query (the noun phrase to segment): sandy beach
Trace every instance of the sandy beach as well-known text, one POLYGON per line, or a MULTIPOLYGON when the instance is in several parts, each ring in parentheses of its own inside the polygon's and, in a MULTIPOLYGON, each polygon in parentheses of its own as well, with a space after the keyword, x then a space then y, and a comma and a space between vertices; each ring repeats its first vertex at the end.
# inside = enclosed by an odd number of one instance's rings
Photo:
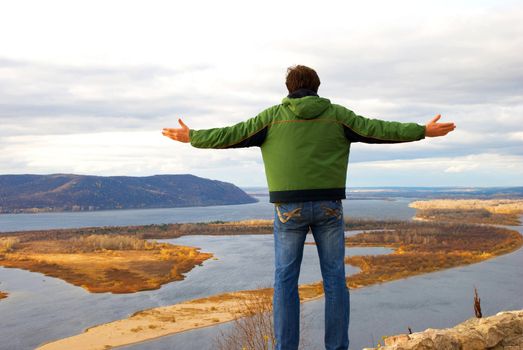
MULTIPOLYGON (((222 294, 204 298, 188 301, 170 306, 154 308, 138 312, 126 319, 111 322, 89 328, 83 333, 70 337, 46 343, 36 349, 43 350, 101 350, 119 346, 137 343, 192 329, 210 326, 230 321, 243 316, 244 305, 257 296, 272 298, 272 288, 264 289, 248 290, 222 294)), ((300 286, 300 301, 309 301, 322 296, 324 292, 316 290, 322 286, 314 285, 300 286)))

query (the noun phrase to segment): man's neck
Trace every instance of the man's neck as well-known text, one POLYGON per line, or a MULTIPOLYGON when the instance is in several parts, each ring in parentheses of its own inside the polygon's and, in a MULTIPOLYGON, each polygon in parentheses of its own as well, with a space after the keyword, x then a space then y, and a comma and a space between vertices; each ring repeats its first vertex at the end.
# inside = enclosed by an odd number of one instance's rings
POLYGON ((315 91, 308 89, 298 89, 288 95, 289 98, 300 98, 308 96, 318 96, 318 95, 315 91))

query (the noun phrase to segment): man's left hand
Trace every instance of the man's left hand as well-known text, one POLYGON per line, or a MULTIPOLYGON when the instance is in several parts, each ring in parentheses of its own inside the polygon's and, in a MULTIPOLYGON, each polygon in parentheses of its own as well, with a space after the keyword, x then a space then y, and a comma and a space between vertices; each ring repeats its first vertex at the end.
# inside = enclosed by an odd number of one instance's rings
POLYGON ((428 137, 436 137, 443 136, 454 130, 456 128, 455 124, 451 122, 447 123, 438 123, 438 121, 441 117, 441 115, 438 115, 425 125, 425 136, 428 137))

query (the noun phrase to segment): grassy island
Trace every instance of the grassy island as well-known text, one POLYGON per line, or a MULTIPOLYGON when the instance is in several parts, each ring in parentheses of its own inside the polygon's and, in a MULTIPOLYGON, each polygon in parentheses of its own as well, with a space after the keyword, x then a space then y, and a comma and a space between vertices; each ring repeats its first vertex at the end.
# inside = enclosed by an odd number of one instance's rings
POLYGON ((393 248, 395 252, 385 255, 374 255, 346 257, 346 262, 360 268, 360 272, 348 278, 349 286, 354 287, 364 286, 458 266, 475 263, 516 250, 523 245, 523 237, 516 231, 499 227, 453 223, 423 222, 371 222, 360 221, 348 225, 355 229, 370 230, 345 239, 347 247, 366 246, 376 246, 393 248))
MULTIPOLYGON (((481 225, 454 223, 391 221, 347 220, 346 230, 362 230, 363 232, 346 238, 346 247, 367 247, 371 246, 390 247, 395 250, 390 254, 347 257, 346 263, 359 267, 361 271, 347 278, 347 285, 351 288, 356 288, 449 268, 478 262, 516 250, 523 245, 523 237, 516 231, 504 228, 481 225)), ((191 329, 209 326, 233 320, 247 315, 240 306, 243 303, 265 297, 272 297, 272 288, 264 288, 226 293, 183 302, 178 304, 145 310, 135 313, 128 318, 92 327, 78 335, 44 344, 38 349, 47 350, 70 349, 106 349, 147 340, 191 329)), ((135 230, 142 237, 165 237, 188 234, 211 234, 272 233, 272 221, 256 221, 243 223, 221 223, 155 226, 135 230)), ((299 286, 300 301, 305 302, 324 296, 322 281, 299 286)))
POLYGON ((36 230, 16 232, 0 232, 0 239, 6 239, 10 237, 18 237, 22 236, 30 240, 46 240, 69 239, 90 235, 117 235, 130 236, 141 239, 163 239, 176 238, 188 235, 228 235, 251 234, 272 234, 273 224, 273 220, 243 220, 245 221, 229 222, 218 221, 199 223, 154 224, 135 226, 115 226, 89 227, 65 229, 36 230))
POLYGON ((160 288, 162 284, 183 279, 183 274, 189 271, 195 266, 212 257, 212 253, 203 253, 197 248, 155 242, 150 240, 173 238, 188 235, 272 234, 272 220, 249 220, 239 222, 222 222, 179 224, 166 224, 118 227, 94 227, 67 229, 58 229, 0 233, 0 266, 19 268, 59 278, 92 292, 129 293, 160 288))
POLYGON ((523 200, 519 199, 491 199, 487 200, 475 199, 458 200, 452 199, 447 200, 442 199, 438 200, 417 201, 410 203, 410 207, 417 209, 417 211, 415 219, 422 220, 454 222, 461 222, 498 225, 512 225, 516 226, 522 224, 519 218, 523 211, 523 200))
POLYGON ((0 237, 0 266, 24 269, 59 278, 77 286, 80 286, 91 292, 129 293, 160 288, 162 284, 183 279, 185 273, 212 256, 212 254, 199 252, 198 248, 188 247, 162 243, 150 242, 143 239, 127 235, 109 234, 80 234, 64 230, 40 234, 33 232, 10 234, 0 237))

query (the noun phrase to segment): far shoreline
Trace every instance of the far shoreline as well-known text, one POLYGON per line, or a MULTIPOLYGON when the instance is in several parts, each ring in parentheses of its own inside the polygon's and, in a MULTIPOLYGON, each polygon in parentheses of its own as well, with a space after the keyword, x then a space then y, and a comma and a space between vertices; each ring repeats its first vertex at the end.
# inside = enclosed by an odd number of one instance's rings
POLYGON ((254 200, 252 201, 241 203, 214 204, 198 205, 175 206, 163 207, 155 207, 133 208, 114 208, 106 209, 84 210, 64 210, 49 208, 50 209, 30 208, 26 208, 13 211, 0 211, 0 217, 3 215, 21 215, 25 214, 29 215, 48 214, 57 213, 55 214, 70 213, 98 213, 102 212, 123 211, 146 210, 172 209, 193 208, 219 207, 224 206, 228 206, 245 205, 254 204, 261 201, 255 196, 251 196, 254 200))

